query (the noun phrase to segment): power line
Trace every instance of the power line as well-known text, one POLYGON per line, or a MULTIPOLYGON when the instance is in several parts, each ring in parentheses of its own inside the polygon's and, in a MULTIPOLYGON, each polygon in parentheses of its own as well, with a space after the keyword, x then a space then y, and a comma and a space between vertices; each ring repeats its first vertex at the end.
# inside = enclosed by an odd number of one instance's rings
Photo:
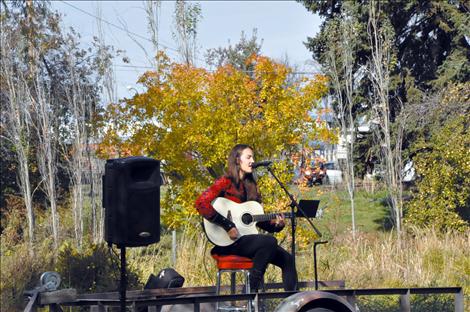
MULTIPOLYGON (((138 38, 154 43, 150 39, 117 25, 84 10, 72 4, 65 1, 60 1, 63 3, 89 16, 97 19, 109 25, 127 33, 127 34, 131 34, 138 38)), ((128 65, 114 65, 117 67, 141 69, 153 69, 155 68, 150 66, 128 65)), ((302 72, 292 72, 289 74, 296 75, 310 75, 319 74, 316 72, 308 72, 306 71, 302 72)), ((179 53, 178 49, 173 48, 160 43, 158 44, 169 50, 179 53)), ((252 73, 255 71, 242 71, 248 73, 252 73)), ((196 57, 197 60, 205 62, 201 59, 196 57)), ((274 72, 263 72, 266 73, 276 73, 274 72)), ((214 70, 208 70, 212 72, 214 70)))
MULTIPOLYGON (((115 65, 113 66, 125 68, 146 69, 155 69, 155 67, 139 65, 115 65)), ((295 72, 291 72, 288 74, 299 75, 310 75, 319 74, 319 72, 299 71, 293 71, 295 72)), ((249 73, 253 73, 256 71, 252 71, 244 70, 242 72, 249 73)), ((216 70, 209 70, 205 69, 210 72, 214 72, 216 70)), ((275 72, 261 72, 264 73, 277 73, 275 72)))
POLYGON ((117 67, 130 68, 134 68, 151 69, 155 69, 155 67, 139 65, 113 65, 117 67))
MULTIPOLYGON (((103 19, 103 18, 97 16, 84 10, 65 1, 61 1, 65 4, 89 16, 97 19, 111 26, 116 28, 129 34, 131 34, 141 39, 145 40, 149 42, 153 42, 150 39, 124 28, 120 26, 103 19)), ((177 49, 167 46, 163 44, 159 43, 159 45, 160 45, 167 49, 177 52, 179 52, 177 49)))
MULTIPOLYGON (((127 33, 127 34, 131 34, 137 37, 152 43, 154 42, 148 38, 147 38, 120 26, 119 26, 93 14, 88 12, 73 5, 67 2, 62 0, 63 3, 81 12, 97 19, 107 24, 127 33)), ((169 50, 179 53, 179 50, 175 48, 169 46, 158 42, 158 46, 159 45, 169 50)), ((201 61, 201 62, 205 62, 205 60, 195 56, 195 59, 201 61)))

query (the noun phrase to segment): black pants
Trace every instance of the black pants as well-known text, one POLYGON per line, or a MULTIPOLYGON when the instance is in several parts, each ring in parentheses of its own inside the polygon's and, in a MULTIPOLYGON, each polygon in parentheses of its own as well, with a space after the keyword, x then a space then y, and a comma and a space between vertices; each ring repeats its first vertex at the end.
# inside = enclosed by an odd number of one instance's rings
POLYGON ((223 255, 237 255, 253 259, 253 271, 264 273, 269 263, 273 264, 281 268, 284 288, 286 291, 291 290, 295 290, 297 286, 297 273, 292 261, 292 255, 278 245, 276 238, 272 236, 261 234, 256 234, 252 235, 247 235, 243 236, 230 246, 223 247, 217 246, 212 249, 212 253, 223 255))

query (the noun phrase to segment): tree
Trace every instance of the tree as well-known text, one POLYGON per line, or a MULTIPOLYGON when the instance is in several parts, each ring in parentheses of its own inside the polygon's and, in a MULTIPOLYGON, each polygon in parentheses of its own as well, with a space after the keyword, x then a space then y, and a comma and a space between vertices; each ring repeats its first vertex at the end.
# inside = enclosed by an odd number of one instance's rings
MULTIPOLYGON (((470 77, 470 66, 467 61, 470 53, 470 43, 465 37, 469 32, 470 18, 468 14, 469 9, 467 1, 414 0, 410 1, 387 1, 381 2, 381 13, 384 18, 390 21, 390 25, 393 31, 392 45, 396 50, 396 67, 391 74, 392 84, 397 87, 401 99, 404 103, 414 99, 419 100, 421 93, 433 88, 438 89, 449 83, 467 81, 470 77)), ((301 1, 308 10, 325 18, 324 22, 319 33, 314 38, 308 38, 306 45, 312 51, 314 58, 321 63, 325 60, 325 56, 329 33, 326 31, 328 24, 334 22, 335 18, 341 14, 342 7, 346 4, 351 5, 349 1, 340 0, 334 1, 324 1, 307 0, 301 1)), ((362 33, 355 63, 355 71, 365 65, 371 52, 368 42, 366 30, 369 17, 368 7, 371 1, 353 3, 351 12, 361 25, 362 33)), ((364 81, 362 86, 363 94, 367 95, 368 89, 366 85, 370 82, 364 81)))
MULTIPOLYGON (((397 123, 400 128, 397 132, 399 140, 392 142, 393 135, 392 131, 391 110, 389 95, 391 87, 391 80, 390 75, 395 65, 393 48, 392 43, 393 34, 392 29, 386 20, 379 21, 381 10, 379 2, 372 1, 370 5, 368 32, 370 43, 372 50, 370 63, 368 69, 370 80, 372 84, 372 91, 371 104, 373 111, 373 115, 377 125, 375 129, 376 138, 380 147, 380 158, 385 167, 385 180, 390 202, 391 215, 393 222, 396 227, 397 233, 400 237, 403 213, 402 190, 402 167, 401 148, 402 144, 401 139, 401 135, 404 123, 397 123)), ((403 121, 403 118, 398 119, 403 121)))
POLYGON ((450 86, 438 94, 429 97, 419 105, 415 105, 411 111, 410 121, 423 132, 412 146, 412 156, 418 178, 412 200, 406 206, 405 222, 422 227, 427 226, 433 226, 442 231, 453 230, 463 231, 468 229, 470 221, 470 162, 470 137, 469 133, 470 117, 469 107, 466 103, 470 95, 470 84, 468 83, 450 86), (423 111, 427 112, 426 116, 423 111))
POLYGON ((147 27, 150 34, 151 41, 155 51, 155 55, 157 55, 159 50, 159 27, 161 8, 161 0, 153 0, 151 1, 145 1, 144 4, 147 19, 148 27, 147 27))
POLYGON ((83 245, 84 225, 83 208, 84 200, 83 187, 84 183, 83 179, 86 168, 85 162, 86 158, 84 146, 86 146, 88 133, 87 134, 86 113, 87 113, 86 106, 87 101, 85 92, 78 82, 79 79, 74 69, 77 61, 72 54, 68 54, 66 61, 70 69, 72 85, 72 89, 67 92, 68 104, 70 105, 71 115, 69 130, 71 133, 72 142, 68 142, 64 148, 64 152, 68 164, 67 168, 71 179, 71 190, 72 208, 74 219, 74 226, 75 238, 78 246, 83 245))
POLYGON ((237 69, 244 71, 253 69, 247 67, 252 63, 247 62, 252 55, 259 56, 261 51, 262 41, 258 44, 257 30, 253 29, 252 35, 250 39, 247 39, 244 32, 241 33, 241 37, 238 43, 233 46, 229 43, 228 47, 221 47, 214 49, 208 49, 205 56, 207 64, 211 66, 218 67, 230 64, 237 69))
MULTIPOLYGON (((394 52, 394 66, 390 74, 389 102, 390 106, 390 120, 393 125, 402 108, 412 103, 421 102, 426 93, 437 91, 454 82, 466 82, 470 77, 470 66, 468 62, 470 55, 470 44, 468 37, 470 21, 468 1, 436 0, 401 0, 399 1, 381 1, 380 18, 389 22, 392 36, 391 45, 394 52)), ((337 22, 345 5, 350 6, 348 12, 358 23, 357 49, 354 54, 353 73, 359 77, 364 77, 363 71, 369 61, 372 52, 367 33, 370 0, 358 2, 341 0, 329 1, 304 0, 300 2, 310 11, 324 18, 320 31, 315 37, 307 38, 306 45, 313 54, 314 59, 324 66, 328 59, 327 52, 331 37, 329 25, 337 22)), ((369 100, 373 88, 370 79, 359 79, 353 113, 359 115, 371 115, 371 109, 369 100)), ((363 162, 374 158, 379 150, 373 144, 372 138, 366 140, 360 147, 369 146, 355 151, 363 162)), ((402 147, 405 154, 415 138, 405 128, 402 147)))
POLYGON ((57 143, 57 136, 53 134, 57 129, 57 125, 49 91, 51 88, 38 73, 35 73, 31 80, 33 86, 32 90, 28 89, 28 96, 32 104, 31 108, 35 115, 35 126, 37 133, 38 142, 37 149, 37 163, 42 179, 41 183, 47 198, 51 211, 51 219, 54 248, 58 249, 59 231, 59 223, 57 207, 57 162, 58 158, 57 143))
MULTIPOLYGON (((148 91, 108 107, 104 127, 111 124, 99 149, 106 158, 114 148, 118 155, 146 155, 162 160, 163 170, 171 179, 162 202, 163 213, 162 218, 169 227, 176 228, 188 223, 193 224, 195 214, 194 201, 198 193, 208 186, 213 179, 223 173, 227 153, 235 143, 246 142, 255 147, 257 159, 272 158, 278 159, 276 169, 280 171, 283 181, 287 181, 292 177, 288 174, 289 156, 307 133, 311 139, 317 132, 309 113, 326 91, 325 78, 321 76, 290 86, 285 84, 289 69, 265 57, 256 57, 251 60, 254 70, 253 77, 228 65, 220 67, 214 72, 181 64, 172 63, 161 53, 158 71, 148 72, 141 77, 140 81, 148 91)), ((274 183, 265 175, 260 175, 260 184, 266 197, 264 201, 266 209, 277 207, 282 193, 276 193, 274 183)))
POLYGON ((30 250, 35 250, 32 248, 35 238, 34 225, 33 198, 33 192, 30 178, 31 152, 30 140, 31 132, 31 103, 27 93, 27 86, 25 82, 24 77, 16 75, 14 67, 15 63, 12 59, 12 55, 11 51, 14 47, 13 43, 18 41, 8 36, 8 32, 2 32, 1 43, 1 57, 2 113, 2 142, 8 144, 2 144, 2 148, 10 146, 17 158, 18 169, 17 174, 19 182, 18 184, 22 194, 27 212, 28 230, 28 239, 30 246, 30 250))
MULTIPOLYGON (((90 179, 89 179, 91 191, 92 221, 91 223, 94 242, 101 242, 104 237, 104 213, 101 202, 102 198, 102 177, 104 173, 104 161, 96 156, 93 146, 101 140, 101 133, 94 124, 95 118, 93 118, 93 122, 89 123, 87 127, 83 128, 87 131, 86 140, 86 159, 90 174, 90 179)), ((122 52, 121 50, 115 51, 113 47, 106 44, 105 39, 105 34, 103 30, 100 6, 97 8, 96 20, 97 30, 97 35, 95 38, 94 45, 97 50, 99 56, 95 61, 98 75, 101 77, 101 80, 104 103, 117 103, 116 79, 112 64, 113 62, 113 57, 118 55, 122 52)), ((158 21, 154 21, 152 12, 158 8, 159 4, 155 8, 155 3, 149 0, 146 4, 146 12, 150 20, 149 27, 158 21)), ((81 113, 85 116, 98 116, 97 112, 93 111, 92 107, 84 105, 87 111, 81 113)), ((154 35, 152 39, 158 50, 158 29, 154 29, 154 35)), ((155 19, 158 13, 155 12, 155 19)))
MULTIPOLYGON (((159 65, 155 63, 156 58, 155 57, 160 49, 159 36, 159 26, 161 10, 161 0, 150 0, 148 1, 142 1, 143 6, 143 10, 145 11, 147 23, 147 29, 149 33, 149 38, 147 38, 131 31, 129 29, 125 20, 118 18, 120 23, 122 27, 126 32, 129 37, 144 53, 149 65, 156 67, 159 65), (152 45, 153 51, 149 52, 147 48, 143 45, 139 39, 143 39, 150 42, 152 45)), ((101 27, 100 23, 102 22, 101 15, 101 11, 99 5, 97 8, 97 18, 99 30, 99 33, 102 33, 101 27)), ((122 62, 128 63, 130 62, 129 58, 124 57, 122 62)))
MULTIPOLYGON (((36 113, 37 99, 43 95, 45 86, 37 78, 42 74, 38 64, 40 60, 45 62, 43 51, 37 39, 39 32, 48 39, 54 39, 55 15, 44 19, 44 12, 48 10, 42 2, 33 7, 32 1, 21 3, 14 3, 11 8, 2 2, 4 8, 1 15, 2 26, 1 49, 2 69, 1 73, 2 89, 1 103, 6 109, 2 111, 2 123, 6 136, 1 136, 10 142, 5 146, 13 148, 17 158, 19 185, 24 201, 27 213, 28 227, 28 237, 31 252, 35 251, 33 247, 35 236, 34 230, 33 191, 31 168, 36 165, 33 156, 35 151, 45 151, 49 147, 39 146, 35 142, 41 134, 41 128, 49 133, 48 124, 42 128, 43 123, 37 121, 37 116, 44 116, 36 113), (15 7, 20 7, 22 12, 15 11, 15 7), (34 128, 39 130, 37 135, 34 134, 34 128), (43 31, 49 26, 51 31, 43 31)), ((48 178, 47 167, 44 162, 39 163, 40 171, 43 176, 43 181, 51 182, 48 178)), ((55 211, 52 211, 54 239, 57 238, 57 225, 55 221, 55 211)), ((55 201, 54 194, 48 192, 50 202, 54 207, 55 201)), ((54 44, 53 40, 46 47, 54 44)), ((51 190, 48 186, 45 190, 51 190)))
POLYGON ((336 120, 340 127, 340 135, 343 141, 346 146, 345 177, 351 205, 352 233, 354 238, 356 232, 355 219, 355 204, 354 200, 355 190, 354 147, 356 139, 356 126, 354 109, 357 84, 361 77, 353 72, 354 54, 357 48, 358 26, 353 15, 348 13, 348 8, 345 6, 342 13, 338 18, 336 22, 329 25, 330 41, 328 47, 327 56, 323 66, 324 71, 330 79, 330 87, 333 94, 333 106, 335 113, 336 120))
MULTIPOLYGON (((13 131, 6 136, 10 138, 9 144, 2 144, 2 148, 13 149, 9 152, 21 153, 17 160, 14 158, 6 161, 11 168, 17 166, 20 183, 30 195, 25 197, 25 204, 28 211, 33 199, 50 211, 52 235, 56 247, 59 234, 57 206, 66 202, 70 179, 65 172, 76 174, 76 170, 68 167, 71 163, 66 160, 78 147, 84 154, 90 143, 87 139, 73 150, 70 143, 75 141, 75 133, 71 127, 77 119, 85 125, 89 138, 92 133, 93 120, 100 106, 99 97, 103 67, 110 65, 102 60, 111 59, 112 52, 108 49, 104 49, 98 54, 92 46, 88 50, 80 49, 78 41, 79 35, 72 30, 66 34, 60 27, 60 14, 50 11, 48 2, 16 1, 8 3, 2 2, 2 61, 6 62, 2 69, 1 105, 12 110, 2 110, 2 122, 6 120, 5 129, 13 131), (85 107, 80 115, 75 114, 74 106, 71 100, 77 98, 78 89, 81 93, 85 107), (20 114, 15 117, 18 132, 10 125, 13 121, 11 113, 18 109, 20 114), (30 181, 29 192, 24 181, 26 177, 30 181), (41 180, 37 181, 37 171, 41 174, 41 180), (10 140, 15 137, 22 140, 10 140)), ((33 219, 32 213, 28 213, 29 219, 33 219)), ((15 185, 8 185, 15 191, 15 185)))
POLYGON ((104 91, 107 96, 106 100, 111 100, 115 96, 113 74, 110 68, 114 54, 112 47, 106 46, 100 37, 95 38, 94 46, 97 52, 92 56, 85 55, 83 50, 78 49, 79 43, 74 36, 68 35, 63 50, 63 64, 68 74, 68 88, 64 90, 67 113, 67 136, 61 141, 64 160, 70 180, 70 196, 74 222, 74 230, 76 242, 79 247, 83 245, 85 236, 90 229, 95 241, 99 241, 103 238, 96 235, 102 234, 103 217, 98 218, 96 213, 101 192, 99 178, 103 163, 97 160, 92 147, 100 135, 99 131, 94 131, 96 119, 102 109, 98 93, 104 91), (92 204, 90 211, 85 210, 85 199, 88 195, 84 191, 84 185, 89 185, 91 189, 88 196, 92 204), (95 80, 91 79, 91 75, 96 76, 95 80))
POLYGON ((201 8, 199 3, 190 4, 184 0, 178 0, 175 2, 174 23, 175 29, 173 32, 173 36, 178 46, 178 51, 183 62, 188 65, 194 64, 196 56, 196 49, 197 25, 201 17, 201 8))

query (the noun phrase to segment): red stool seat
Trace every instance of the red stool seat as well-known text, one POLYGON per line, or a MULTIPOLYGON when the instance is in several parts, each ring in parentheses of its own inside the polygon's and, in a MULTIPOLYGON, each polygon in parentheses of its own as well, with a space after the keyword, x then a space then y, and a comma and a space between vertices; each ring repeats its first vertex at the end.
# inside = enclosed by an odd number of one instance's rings
POLYGON ((221 270, 229 270, 246 269, 250 269, 253 267, 253 263, 252 259, 245 257, 234 255, 222 255, 212 254, 211 256, 216 260, 218 269, 221 270))

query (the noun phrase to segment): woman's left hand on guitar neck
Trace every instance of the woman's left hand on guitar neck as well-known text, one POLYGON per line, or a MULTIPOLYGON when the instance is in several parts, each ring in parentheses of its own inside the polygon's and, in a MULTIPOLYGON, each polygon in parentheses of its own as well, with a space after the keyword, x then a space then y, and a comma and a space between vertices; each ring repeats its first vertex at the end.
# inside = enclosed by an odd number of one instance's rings
POLYGON ((283 228, 285 225, 285 218, 283 214, 280 214, 275 217, 277 218, 272 220, 269 222, 279 228, 283 228))

